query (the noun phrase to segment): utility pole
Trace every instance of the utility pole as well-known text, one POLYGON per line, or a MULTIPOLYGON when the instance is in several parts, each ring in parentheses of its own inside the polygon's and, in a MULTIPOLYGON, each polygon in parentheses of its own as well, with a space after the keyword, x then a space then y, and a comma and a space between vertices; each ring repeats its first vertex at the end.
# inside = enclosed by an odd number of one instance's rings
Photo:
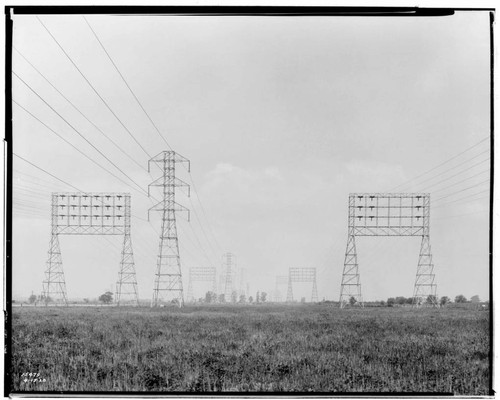
POLYGON ((148 173, 152 162, 157 164, 162 171, 162 175, 148 186, 148 195, 150 195, 150 186, 161 188, 162 200, 148 210, 148 221, 149 219, 149 211, 155 211, 160 212, 162 219, 158 254, 151 307, 157 307, 163 304, 176 304, 180 307, 184 305, 182 274, 176 222, 176 213, 184 211, 188 213, 189 222, 189 210, 175 201, 175 187, 187 187, 189 197, 189 185, 175 176, 175 164, 180 163, 187 163, 189 173, 190 165, 189 160, 173 151, 163 151, 148 161, 148 173))

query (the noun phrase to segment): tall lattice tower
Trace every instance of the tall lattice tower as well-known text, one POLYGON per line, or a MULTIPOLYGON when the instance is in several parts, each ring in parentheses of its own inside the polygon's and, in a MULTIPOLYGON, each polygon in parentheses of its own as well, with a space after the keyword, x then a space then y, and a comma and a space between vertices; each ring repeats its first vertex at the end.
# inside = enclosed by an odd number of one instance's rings
POLYGON ((234 288, 233 276, 236 265, 236 258, 234 254, 228 252, 223 255, 223 269, 225 278, 224 287, 224 298, 225 302, 232 302, 232 295, 234 288))
POLYGON ((175 201, 175 187, 187 187, 189 197, 189 185, 176 177, 175 167, 177 163, 187 163, 189 172, 190 164, 189 160, 173 151, 164 151, 149 160, 148 167, 149 172, 151 163, 157 164, 162 171, 162 175, 148 186, 148 196, 151 186, 162 188, 162 200, 148 210, 148 218, 151 210, 160 212, 162 217, 158 256, 154 282, 153 295, 151 306, 155 307, 165 304, 176 304, 181 307, 184 303, 182 275, 176 221, 176 212, 187 211, 189 221, 189 210, 175 201))
POLYGON ((62 264, 62 259, 59 242, 58 215, 58 195, 55 193, 52 194, 51 217, 51 236, 48 254, 48 259, 46 265, 45 278, 43 282, 43 287, 42 298, 46 305, 50 302, 67 304, 67 299, 65 279, 62 264))

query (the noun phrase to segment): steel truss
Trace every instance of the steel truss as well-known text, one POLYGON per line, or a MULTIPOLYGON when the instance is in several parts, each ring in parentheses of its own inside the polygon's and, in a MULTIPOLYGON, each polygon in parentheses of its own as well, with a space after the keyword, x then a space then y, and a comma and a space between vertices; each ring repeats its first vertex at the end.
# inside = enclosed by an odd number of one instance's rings
POLYGON ((216 267, 193 267, 189 269, 189 277, 188 290, 187 301, 190 302, 194 301, 193 290, 193 282, 211 282, 211 290, 214 294, 217 292, 216 273, 216 267))
POLYGON ((363 302, 357 256, 355 236, 421 236, 422 240, 418 264, 413 297, 413 305, 419 305, 427 301, 436 307, 437 303, 435 278, 433 267, 429 233, 430 227, 430 195, 426 193, 358 193, 349 195, 348 234, 340 296, 340 307, 342 308, 353 299, 355 304, 363 306, 363 302))
POLYGON ((51 236, 46 267, 42 296, 46 305, 51 302, 67 304, 66 287, 59 241, 59 235, 124 235, 118 279, 116 284, 115 303, 118 304, 131 302, 138 306, 138 293, 131 237, 131 202, 130 194, 124 193, 80 193, 63 192, 61 193, 52 193, 51 212, 51 236))
POLYGON ((148 161, 148 173, 151 163, 155 163, 162 171, 162 175, 148 186, 148 196, 152 187, 158 187, 162 189, 162 200, 148 210, 148 221, 150 211, 160 212, 162 220, 158 254, 151 307, 156 307, 168 304, 176 304, 182 308, 184 302, 182 276, 176 221, 176 212, 187 212, 189 221, 189 210, 175 201, 175 187, 187 187, 189 197, 189 185, 175 177, 175 167, 177 163, 187 163, 189 168, 190 164, 189 160, 173 151, 163 151, 148 161))
POLYGON ((224 272, 224 302, 231 302, 232 294, 234 290, 233 274, 236 268, 236 256, 229 252, 228 252, 223 255, 223 263, 222 268, 224 272))
POLYGON ((318 302, 317 286, 316 279, 316 268, 298 268, 290 267, 289 270, 288 281, 287 302, 293 302, 293 293, 292 282, 312 282, 312 289, 311 302, 318 302))

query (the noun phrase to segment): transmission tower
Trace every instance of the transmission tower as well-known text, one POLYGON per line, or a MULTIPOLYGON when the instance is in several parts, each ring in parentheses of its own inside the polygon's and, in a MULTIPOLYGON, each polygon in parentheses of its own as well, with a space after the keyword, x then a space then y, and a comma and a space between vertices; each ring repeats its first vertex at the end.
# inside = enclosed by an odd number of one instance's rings
POLYGON ((436 287, 431 252, 429 231, 430 213, 430 195, 425 193, 401 193, 395 194, 367 193, 349 194, 349 217, 348 238, 342 280, 340 298, 340 308, 344 308, 349 302, 363 306, 355 240, 355 236, 421 236, 422 240, 418 264, 413 297, 413 304, 417 306, 425 302, 433 306, 437 305, 436 287))
POLYGON ((234 289, 233 284, 233 273, 236 266, 236 258, 234 254, 228 252, 223 255, 223 269, 225 278, 224 287, 224 298, 225 302, 232 302, 232 293, 234 289))
MULTIPOLYGON (((289 283, 289 277, 287 276, 276 276, 274 299, 275 302, 281 302, 283 301, 282 294, 280 288, 281 288, 289 283)), ((293 299, 293 295, 292 293, 292 297, 293 299)))
POLYGON ((311 302, 317 302, 318 300, 317 288, 316 277, 316 268, 294 268, 290 267, 289 270, 288 281, 287 302, 293 302, 293 291, 292 282, 312 282, 313 285, 312 288, 311 302))
POLYGON ((148 221, 150 210, 160 212, 162 217, 159 250, 155 275, 153 292, 152 307, 161 306, 163 303, 168 304, 176 304, 182 308, 184 302, 181 264, 180 260, 176 222, 176 212, 187 211, 189 220, 189 210, 175 201, 175 187, 187 187, 189 197, 189 185, 179 179, 175 175, 175 167, 176 163, 188 163, 188 173, 190 164, 189 160, 173 151, 164 151, 149 160, 148 165, 148 171, 149 173, 151 162, 157 164, 164 174, 151 183, 148 187, 148 195, 150 195, 150 186, 162 188, 162 200, 148 210, 148 221))
POLYGON ((59 242, 59 235, 124 235, 119 274, 116 287, 115 302, 118 305, 129 301, 138 306, 138 294, 131 238, 130 205, 130 194, 122 193, 64 193, 52 193, 51 237, 42 295, 46 304, 51 302, 67 304, 66 288, 59 242))
POLYGON ((211 282, 211 290, 214 295, 217 291, 216 274, 216 269, 213 267, 196 267, 194 268, 190 268, 189 273, 188 293, 187 297, 187 301, 194 301, 193 290, 193 282, 211 282))

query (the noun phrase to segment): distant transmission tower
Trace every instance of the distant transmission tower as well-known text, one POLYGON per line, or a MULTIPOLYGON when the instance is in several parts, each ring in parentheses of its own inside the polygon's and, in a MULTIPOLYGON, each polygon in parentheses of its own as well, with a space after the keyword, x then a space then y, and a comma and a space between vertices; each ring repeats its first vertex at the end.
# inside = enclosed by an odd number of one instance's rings
POLYGON ((175 177, 175 167, 176 163, 187 163, 189 172, 189 160, 173 151, 164 151, 149 160, 148 165, 148 171, 149 173, 151 163, 156 163, 163 172, 162 176, 151 183, 148 187, 148 195, 151 186, 162 188, 162 200, 154 206, 148 210, 148 221, 150 210, 161 212, 162 220, 159 247, 153 292, 152 307, 156 307, 162 305, 162 303, 172 303, 177 304, 182 308, 184 301, 181 265, 179 253, 178 239, 176 223, 176 213, 182 211, 187 211, 189 221, 189 210, 183 206, 175 202, 175 187, 187 187, 189 197, 189 185, 175 177))
POLYGON ((210 282, 210 289, 214 295, 217 291, 216 274, 216 269, 213 267, 195 267, 189 269, 189 277, 188 290, 187 301, 194 301, 193 288, 193 282, 210 282))
POLYGON ((311 302, 318 302, 317 286, 316 279, 316 268, 289 268, 288 285, 287 298, 286 302, 293 302, 293 291, 292 282, 312 282, 312 289, 311 302))
POLYGON ((124 235, 119 274, 116 287, 115 302, 118 305, 129 301, 138 306, 138 294, 131 238, 130 194, 124 193, 63 193, 52 193, 52 222, 51 237, 42 295, 46 305, 50 302, 56 303, 61 302, 67 304, 66 289, 59 240, 59 235, 124 235))
POLYGON ((348 237, 340 295, 340 308, 350 303, 363 306, 355 240, 355 236, 421 236, 422 240, 418 264, 413 297, 413 304, 417 306, 426 303, 433 306, 437 305, 436 287, 431 252, 429 231, 430 213, 430 195, 425 193, 399 193, 395 194, 379 193, 359 193, 349 195, 349 219, 348 237))
MULTIPOLYGON (((275 302, 282 302, 283 300, 282 293, 280 289, 285 285, 289 284, 289 277, 285 275, 286 276, 276 276, 274 299, 275 302)), ((292 293, 292 297, 293 299, 293 295, 292 293)))
POLYGON ((236 258, 234 254, 228 252, 223 255, 223 267, 225 279, 224 288, 224 298, 225 302, 232 302, 232 293, 234 289, 233 284, 233 274, 236 267, 236 258))

